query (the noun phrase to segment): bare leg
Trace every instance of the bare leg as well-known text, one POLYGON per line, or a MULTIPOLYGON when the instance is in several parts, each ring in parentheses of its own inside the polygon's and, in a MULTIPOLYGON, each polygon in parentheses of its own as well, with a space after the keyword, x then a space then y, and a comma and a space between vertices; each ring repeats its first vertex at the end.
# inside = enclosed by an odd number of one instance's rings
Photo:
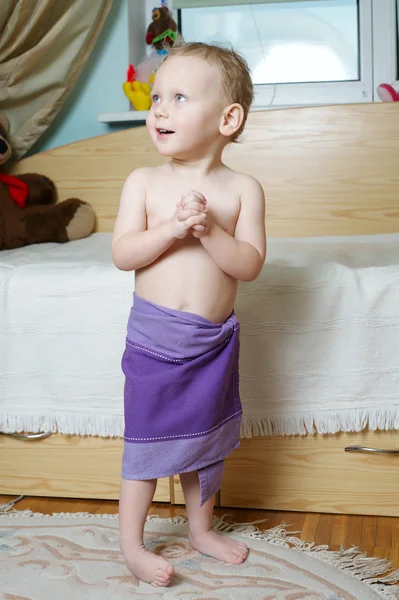
POLYGON ((244 562, 248 555, 248 547, 244 544, 222 535, 213 532, 211 527, 214 499, 210 499, 200 508, 200 485, 197 472, 185 473, 180 475, 188 515, 190 532, 189 535, 189 542, 192 547, 202 553, 225 562, 236 564, 244 562))
POLYGON ((137 481, 122 479, 120 494, 119 508, 120 530, 120 547, 128 566, 132 572, 139 580, 150 583, 154 586, 167 586, 173 574, 173 568, 171 564, 161 557, 153 554, 145 549, 143 538, 145 520, 155 492, 157 480, 137 481))

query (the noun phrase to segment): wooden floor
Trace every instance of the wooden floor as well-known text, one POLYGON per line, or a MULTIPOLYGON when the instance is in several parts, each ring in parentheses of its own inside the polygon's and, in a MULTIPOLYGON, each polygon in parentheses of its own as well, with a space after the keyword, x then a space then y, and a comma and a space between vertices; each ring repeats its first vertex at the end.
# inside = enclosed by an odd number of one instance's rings
MULTIPOLYGON (((390 559, 394 568, 399 568, 399 518, 359 516, 334 515, 311 513, 278 512, 272 511, 232 509, 215 509, 215 513, 219 516, 225 515, 228 520, 241 523, 267 519, 265 523, 257 525, 262 529, 267 529, 286 522, 288 531, 295 532, 297 537, 307 542, 313 542, 317 545, 328 545, 331 550, 337 550, 342 546, 346 548, 352 546, 360 547, 369 556, 375 556, 390 559)), ((35 512, 50 514, 54 512, 86 512, 98 514, 118 512, 118 503, 114 501, 88 500, 74 500, 68 499, 25 497, 14 506, 18 510, 30 509, 35 512)), ((150 514, 156 514, 163 518, 184 514, 184 507, 161 504, 153 504, 150 510, 150 514)), ((8 496, 0 496, 0 504, 7 502, 15 498, 8 496)))

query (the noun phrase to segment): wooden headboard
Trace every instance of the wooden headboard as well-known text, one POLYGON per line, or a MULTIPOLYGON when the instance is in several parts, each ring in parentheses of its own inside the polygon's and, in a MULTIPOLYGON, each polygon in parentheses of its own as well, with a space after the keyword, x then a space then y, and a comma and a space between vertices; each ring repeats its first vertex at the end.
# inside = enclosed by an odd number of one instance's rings
MULTIPOLYGON (((348 235, 399 232, 399 103, 385 104, 370 104, 299 108, 254 112, 249 115, 244 142, 228 146, 223 159, 229 166, 252 175, 260 181, 264 188, 267 200, 267 217, 268 235, 276 237, 293 236, 348 235)), ((35 171, 45 174, 54 179, 58 187, 60 199, 77 196, 91 203, 97 213, 97 231, 112 231, 123 183, 127 175, 137 167, 161 164, 164 159, 158 155, 150 140, 145 127, 138 127, 77 142, 41 153, 22 160, 14 165, 11 172, 18 173, 35 171)))

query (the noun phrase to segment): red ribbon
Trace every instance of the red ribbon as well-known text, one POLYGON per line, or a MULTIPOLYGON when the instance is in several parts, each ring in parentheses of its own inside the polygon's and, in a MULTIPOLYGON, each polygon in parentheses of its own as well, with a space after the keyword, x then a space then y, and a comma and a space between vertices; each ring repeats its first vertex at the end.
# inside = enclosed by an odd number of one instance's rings
POLYGON ((20 208, 25 208, 28 195, 28 187, 26 183, 22 180, 17 177, 10 175, 0 173, 0 182, 8 186, 9 192, 12 198, 20 208))

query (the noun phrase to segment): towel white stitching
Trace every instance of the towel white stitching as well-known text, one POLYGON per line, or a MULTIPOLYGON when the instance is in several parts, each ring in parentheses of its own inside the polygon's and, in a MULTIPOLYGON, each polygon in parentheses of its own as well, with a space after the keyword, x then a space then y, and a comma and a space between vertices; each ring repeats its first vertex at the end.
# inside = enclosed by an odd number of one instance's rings
POLYGON ((134 438, 124 437, 125 440, 138 441, 151 441, 160 440, 173 439, 177 439, 185 437, 193 437, 203 435, 209 433, 218 428, 225 422, 229 421, 237 415, 242 414, 242 410, 240 410, 225 419, 216 426, 208 430, 201 432, 193 434, 181 434, 177 436, 169 436, 149 438, 134 438))
MULTIPOLYGON (((126 344, 133 348, 139 349, 152 355, 163 359, 170 362, 175 362, 180 363, 189 362, 193 360, 193 358, 190 358, 174 359, 149 350, 141 346, 133 344, 126 340, 126 344)), ((232 336, 230 335, 223 343, 227 344, 230 340, 232 336)), ((235 332, 238 328, 239 327, 235 328, 234 329, 235 332)))
POLYGON ((187 359, 181 358, 183 359, 175 359, 156 353, 138 345, 131 344, 130 342, 126 340, 126 344, 133 348, 136 348, 155 356, 161 358, 170 362, 177 362, 179 363, 184 362, 188 362, 194 359, 189 358, 187 359))

